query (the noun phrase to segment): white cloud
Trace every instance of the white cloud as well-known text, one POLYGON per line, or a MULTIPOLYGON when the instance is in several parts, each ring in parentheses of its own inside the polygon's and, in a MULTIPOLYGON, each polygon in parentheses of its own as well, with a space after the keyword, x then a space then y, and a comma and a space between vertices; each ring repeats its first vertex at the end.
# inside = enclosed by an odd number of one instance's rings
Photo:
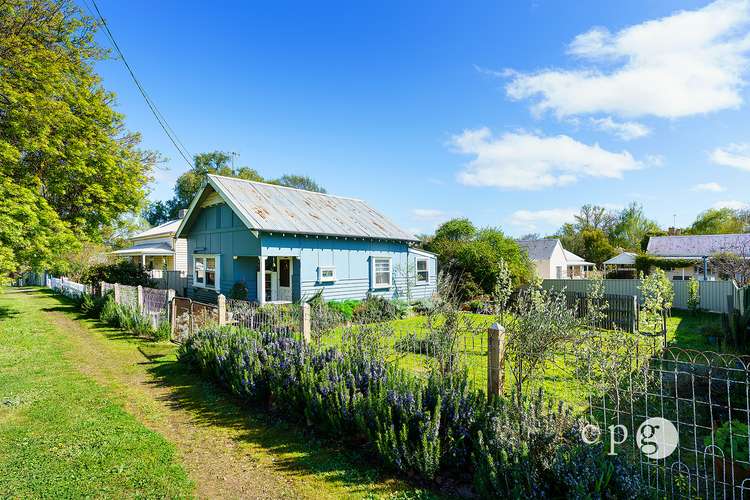
POLYGON ((691 190, 694 191, 717 192, 722 192, 726 189, 717 182, 709 182, 707 183, 701 183, 693 186, 691 190))
POLYGON ((554 209, 534 210, 518 210, 511 214, 511 224, 522 226, 530 230, 537 229, 537 224, 542 223, 546 225, 557 227, 567 222, 572 222, 579 210, 574 208, 552 208, 554 209))
POLYGON ((748 203, 736 200, 725 200, 714 203, 713 207, 718 209, 723 208, 729 208, 735 210, 739 210, 750 209, 750 203, 748 203))
POLYGON ((745 82, 743 78, 748 66, 747 53, 750 48, 750 2, 746 0, 719 0, 701 9, 678 12, 663 18, 644 22, 613 33, 604 28, 596 28, 577 36, 568 48, 568 53, 582 60, 582 67, 568 70, 546 69, 531 74, 513 73, 506 89, 509 98, 518 99, 537 98, 532 108, 535 113, 550 111, 561 117, 579 114, 605 113, 625 117, 652 115, 667 118, 676 118, 737 107, 743 102, 740 92, 745 82))
POLYGON ((412 210, 412 214, 415 219, 424 220, 433 220, 445 218, 446 216, 445 212, 437 209, 432 209, 416 208, 412 210))
POLYGON ((609 117, 595 119, 597 118, 590 118, 591 123, 599 129, 606 132, 611 133, 623 140, 627 141, 647 136, 651 131, 648 127, 640 123, 631 121, 622 122, 618 122, 609 117))
POLYGON ((731 144, 723 148, 715 148, 710 154, 710 160, 717 164, 750 171, 750 143, 746 143, 744 144, 731 144))
POLYGON ((641 168, 641 163, 635 160, 628 151, 618 153, 607 151, 597 144, 589 145, 577 141, 566 135, 547 137, 526 133, 506 133, 498 137, 493 137, 491 131, 486 128, 467 130, 451 138, 451 144, 457 152, 474 156, 456 178, 463 184, 473 186, 490 186, 512 189, 529 190, 568 185, 576 182, 581 177, 621 178, 624 172, 641 168))

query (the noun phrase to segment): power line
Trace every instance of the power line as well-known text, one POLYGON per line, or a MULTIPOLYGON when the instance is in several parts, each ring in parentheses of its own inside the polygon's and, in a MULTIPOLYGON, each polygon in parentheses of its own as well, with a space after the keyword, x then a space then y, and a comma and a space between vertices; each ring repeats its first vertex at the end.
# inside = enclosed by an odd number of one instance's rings
POLYGON ((167 121, 136 76, 133 70, 127 61, 122 51, 116 41, 109 27, 101 13, 95 0, 91 0, 96 12, 95 16, 89 7, 87 0, 84 0, 87 9, 93 16, 98 18, 105 30, 105 33, 128 71, 131 77, 155 118, 182 158, 185 160, 189 167, 193 167, 191 159, 191 155, 167 121))

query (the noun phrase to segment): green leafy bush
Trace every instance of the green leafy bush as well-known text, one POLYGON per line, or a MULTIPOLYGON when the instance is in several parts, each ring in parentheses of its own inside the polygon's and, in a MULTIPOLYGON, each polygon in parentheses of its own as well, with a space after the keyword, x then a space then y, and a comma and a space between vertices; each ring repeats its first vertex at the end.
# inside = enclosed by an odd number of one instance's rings
POLYGON ((369 294, 366 298, 358 303, 353 310, 353 319, 360 323, 380 322, 403 318, 407 315, 409 307, 406 302, 399 300, 390 300, 384 297, 369 294))
POLYGON ((722 450, 724 456, 733 461, 742 463, 743 466, 750 469, 750 453, 748 443, 749 430, 747 425, 737 420, 733 420, 730 422, 725 422, 713 432, 713 441, 711 435, 704 438, 704 446, 714 445, 722 450))
POLYGON ((152 337, 163 334, 163 331, 157 334, 152 325, 150 318, 140 313, 137 309, 123 305, 116 304, 112 296, 107 296, 104 301, 99 318, 102 321, 113 327, 129 331, 139 336, 152 337))
POLYGON ((98 286, 100 282, 115 283, 131 286, 140 286, 148 287, 152 285, 152 281, 149 275, 140 265, 136 264, 129 260, 120 260, 111 264, 102 264, 91 267, 83 278, 83 282, 94 286, 98 286))
POLYGON ((349 299, 351 300, 334 301, 330 301, 326 303, 327 308, 332 311, 341 315, 346 321, 351 321, 354 315, 354 311, 360 302, 359 300, 349 299))
POLYGON ((227 296, 229 299, 242 300, 248 300, 248 289, 244 281, 241 281, 234 283, 227 296))

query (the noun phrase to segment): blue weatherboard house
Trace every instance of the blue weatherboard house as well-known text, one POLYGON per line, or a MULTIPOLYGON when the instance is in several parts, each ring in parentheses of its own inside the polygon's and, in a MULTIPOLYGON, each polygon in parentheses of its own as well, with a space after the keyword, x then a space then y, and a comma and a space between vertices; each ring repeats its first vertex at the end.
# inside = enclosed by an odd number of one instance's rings
POLYGON ((248 291, 247 299, 261 303, 304 301, 322 290, 325 300, 364 299, 368 293, 390 298, 411 299, 428 298, 435 292, 437 279, 435 255, 412 247, 417 239, 360 200, 209 174, 206 183, 194 199, 175 236, 187 240, 188 264, 188 296, 198 301, 215 301, 219 293, 227 294, 236 283, 244 283, 248 291))

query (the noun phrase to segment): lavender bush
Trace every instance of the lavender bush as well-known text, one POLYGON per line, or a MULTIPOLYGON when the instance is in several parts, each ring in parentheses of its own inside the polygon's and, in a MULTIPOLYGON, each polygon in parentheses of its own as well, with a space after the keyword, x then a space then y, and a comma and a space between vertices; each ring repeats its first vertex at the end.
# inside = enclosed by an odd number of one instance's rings
POLYGON ((590 451, 588 456, 573 447, 573 420, 566 411, 542 407, 541 400, 518 407, 516 399, 496 398, 488 402, 483 394, 470 389, 466 372, 460 370, 447 373, 435 369, 427 378, 421 378, 381 359, 355 350, 316 350, 293 339, 231 327, 209 327, 184 341, 179 350, 179 359, 202 371, 243 398, 267 403, 274 411, 312 426, 319 432, 356 443, 368 443, 371 451, 391 468, 426 479, 448 476, 470 483, 473 474, 478 493, 484 496, 523 495, 540 498, 548 494, 574 497, 590 485, 579 478, 593 470, 625 474, 625 479, 606 482, 602 489, 590 492, 595 496, 608 496, 608 485, 637 484, 636 477, 624 469, 611 469, 612 463, 590 451))

